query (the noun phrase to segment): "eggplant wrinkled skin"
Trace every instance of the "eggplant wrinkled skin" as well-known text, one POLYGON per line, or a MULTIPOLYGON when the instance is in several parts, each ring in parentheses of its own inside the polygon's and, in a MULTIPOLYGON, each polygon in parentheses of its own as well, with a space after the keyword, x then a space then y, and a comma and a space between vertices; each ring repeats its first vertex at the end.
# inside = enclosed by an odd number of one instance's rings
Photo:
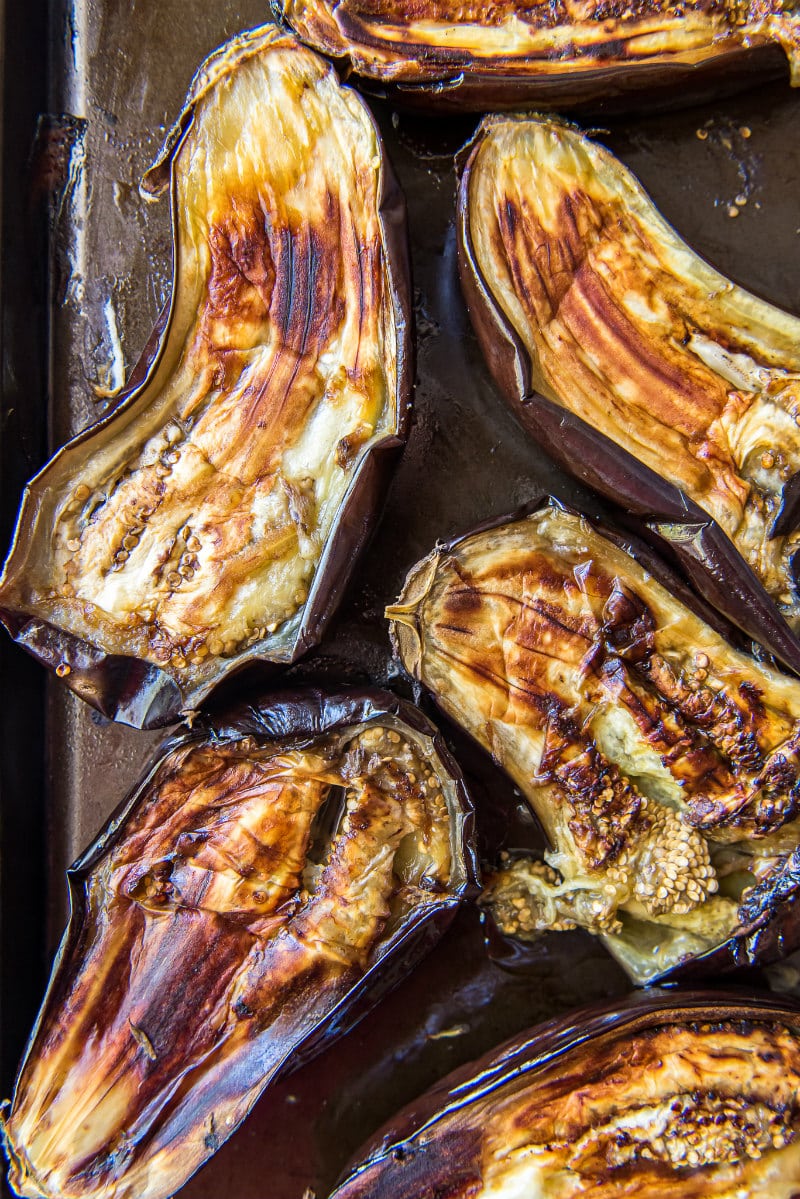
POLYGON ((707 95, 748 86, 767 75, 780 72, 789 61, 792 84, 800 84, 800 12, 793 0, 756 0, 738 5, 702 0, 678 8, 653 0, 630 7, 594 2, 577 7, 565 3, 526 7, 509 0, 491 3, 401 0, 273 0, 272 9, 306 44, 346 64, 366 90, 385 95, 400 105, 444 112, 494 111, 534 104, 540 108, 598 108, 622 110, 642 101, 673 106, 690 103, 707 95))
POLYGON ((270 1081, 296 1067, 352 1025, 432 947, 475 882, 473 814, 460 772, 433 726, 412 706, 378 690, 331 692, 310 690, 280 693, 174 737, 92 847, 70 871, 71 916, 48 991, 2 1125, 15 1193, 37 1199, 160 1199, 173 1194, 239 1125, 270 1081))
POLYGON ((543 861, 521 856, 502 862, 482 896, 502 934, 532 940, 544 931, 582 927, 599 936, 636 983, 722 970, 781 957, 800 941, 800 683, 739 652, 628 553, 582 517, 551 502, 515 518, 503 518, 438 549, 410 570, 399 602, 388 609, 395 647, 406 669, 432 692, 439 706, 493 755, 526 797, 550 844, 543 861))
POLYGON ((793 1199, 800 1185, 800 1007, 771 995, 654 992, 600 1009, 583 1009, 530 1030, 451 1075, 396 1116, 363 1149, 330 1199, 521 1199, 571 1199, 590 1194, 593 1199, 737 1199, 743 1196, 793 1199))
POLYGON ((142 187, 151 196, 168 188, 174 221, 172 298, 114 413, 65 446, 27 487, 0 590, 0 616, 14 638, 105 715, 141 727, 158 727, 195 708, 223 676, 255 659, 288 664, 318 641, 377 518, 391 466, 406 437, 411 392, 409 271, 404 204, 368 108, 325 61, 272 25, 243 34, 211 55, 195 77, 185 109, 142 187))
POLYGON ((800 466, 800 321, 734 285, 696 255, 665 222, 632 174, 609 152, 561 121, 534 117, 488 119, 481 127, 464 163, 459 192, 459 265, 470 315, 490 369, 523 426, 562 467, 643 520, 669 546, 702 594, 731 620, 793 670, 800 673, 800 608, 795 565, 800 536, 794 495, 800 466))

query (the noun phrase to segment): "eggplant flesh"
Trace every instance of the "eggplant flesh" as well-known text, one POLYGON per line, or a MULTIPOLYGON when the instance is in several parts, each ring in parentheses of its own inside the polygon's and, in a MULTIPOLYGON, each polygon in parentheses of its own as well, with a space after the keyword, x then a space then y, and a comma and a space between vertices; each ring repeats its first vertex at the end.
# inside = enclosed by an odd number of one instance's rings
POLYGON ((483 898, 502 933, 525 940, 548 930, 582 927, 597 934, 638 984, 676 970, 722 968, 746 959, 788 952, 800 935, 795 904, 800 882, 800 683, 756 662, 733 647, 659 583, 633 558, 578 515, 551 503, 517 520, 508 519, 438 549, 411 570, 398 603, 387 610, 396 647, 406 669, 432 692, 439 705, 496 758, 528 800, 550 844, 544 861, 512 856, 488 879, 483 898))
POLYGON ((522 5, 511 0, 492 3, 402 0, 273 0, 273 9, 305 42, 324 53, 345 60, 364 80, 388 85, 399 100, 425 99, 430 106, 482 110, 527 101, 551 102, 559 106, 616 98, 618 93, 642 85, 652 91, 668 87, 725 64, 746 80, 750 58, 764 47, 781 47, 789 61, 793 83, 800 83, 800 16, 795 5, 770 0, 734 5, 705 0, 676 7, 649 0, 628 7, 594 1, 577 5, 560 1, 546 6, 522 5))
POLYGON ((273 1077, 290 1069, 349 1026, 425 952, 448 923, 473 876, 470 809, 459 773, 432 727, 415 709, 379 692, 328 694, 313 692, 277 696, 213 727, 176 737, 105 832, 70 873, 72 916, 3 1127, 15 1193, 39 1199, 85 1199, 113 1194, 118 1199, 160 1199, 173 1194, 234 1130, 273 1077))
POLYGON ((365 106, 322 59, 272 26, 240 36, 213 55, 196 76, 184 113, 142 187, 153 195, 169 187, 173 216, 174 274, 170 309, 129 394, 114 414, 59 452, 28 489, 0 593, 0 608, 10 630, 85 697, 112 716, 109 680, 89 679, 82 658, 105 654, 118 674, 120 659, 134 659, 174 693, 158 724, 194 707, 225 673, 253 658, 289 662, 317 639, 359 546, 377 514, 376 463, 402 443, 408 414, 407 270, 402 201, 390 178, 376 127, 365 106))
POLYGON ((800 601, 793 560, 800 543, 792 486, 800 469, 800 321, 737 287, 697 256, 665 222, 632 174, 605 149, 558 120, 522 117, 489 119, 481 129, 463 174, 460 199, 462 279, 469 297, 471 314, 494 374, 530 434, 545 437, 548 449, 568 469, 643 516, 688 560, 703 556, 704 521, 729 548, 724 580, 705 584, 709 600, 728 605, 724 612, 795 668, 799 668, 800 601), (565 451, 556 431, 557 412, 584 431, 585 454, 565 451), (754 629, 753 612, 763 594, 760 583, 779 610, 754 629), (790 647, 770 643, 772 618, 792 638, 790 647))
POLYGON ((590 1194, 595 1199, 705 1199, 735 1199, 745 1195, 792 1199, 800 1183, 800 1010, 769 997, 759 1001, 726 995, 702 996, 691 994, 602 1013, 578 1012, 527 1033, 455 1073, 398 1115, 362 1152, 331 1199, 424 1199, 445 1194, 448 1199, 567 1199, 590 1194))

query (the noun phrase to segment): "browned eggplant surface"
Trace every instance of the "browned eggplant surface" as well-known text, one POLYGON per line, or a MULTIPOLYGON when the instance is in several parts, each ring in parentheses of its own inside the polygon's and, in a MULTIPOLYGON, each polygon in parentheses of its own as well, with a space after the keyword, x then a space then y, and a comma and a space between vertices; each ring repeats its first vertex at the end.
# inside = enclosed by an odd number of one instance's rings
MULTIPOLYGON (((446 109, 486 110, 532 101, 562 107, 611 98, 642 86, 652 92, 673 88, 672 103, 681 101, 681 92, 704 79, 706 86, 734 73, 744 82, 765 48, 781 48, 790 62, 793 83, 800 81, 800 14, 793 0, 754 0, 734 5, 706 0, 677 7, 653 0, 627 7, 599 2, 524 5, 508 0, 488 4, 411 0, 274 0, 273 8, 310 46, 348 62, 359 76, 391 86, 394 98, 446 109)), ((765 60, 774 67, 778 54, 765 60)))
POLYGON ((800 321, 737 287, 696 255, 665 222, 632 174, 608 151, 562 123, 542 118, 498 119, 483 124, 460 185, 462 275, 475 328, 494 373, 525 426, 567 468, 650 520, 681 554, 710 600, 796 670, 800 668, 800 603, 792 558, 800 545, 795 497, 800 461, 800 321))
POLYGON ((242 35, 211 56, 196 76, 185 111, 144 185, 152 193, 169 186, 173 208, 174 278, 170 308, 124 403, 110 418, 63 449, 29 486, 0 595, 3 619, 17 639, 103 712, 135 724, 161 724, 194 707, 226 672, 254 658, 288 662, 317 640, 376 514, 387 454, 398 449, 405 429, 410 379, 406 357, 408 283, 402 199, 389 179, 377 129, 361 100, 341 86, 327 63, 271 26, 242 35))
POLYGON ((567 1199, 591 1195, 593 1199, 704 1199, 793 1199, 800 1185, 800 1008, 766 997, 750 1000, 723 994, 715 995, 664 996, 602 1012, 584 1011, 530 1031, 450 1077, 403 1112, 365 1150, 361 1160, 335 1194, 335 1199, 478 1199, 567 1199))
POLYGON ((224 722, 174 738, 137 791, 71 873, 72 918, 4 1127, 13 1187, 24 1197, 150 1199, 171 1195, 234 1130, 270 1081, 350 1026, 438 938, 474 877, 471 810, 460 774, 432 726, 413 708, 380 691, 329 693, 312 690, 280 694, 265 704, 244 707, 224 722))
POLYGON ((796 901, 800 879, 800 682, 766 668, 733 648, 624 552, 577 515, 550 504, 516 521, 498 524, 437 550, 411 570, 398 604, 387 610, 404 667, 431 690, 440 706, 489 750, 527 797, 551 845, 544 863, 524 857, 508 861, 490 881, 484 896, 502 932, 522 938, 579 926, 598 934, 636 982, 644 982, 702 956, 705 968, 787 952, 799 935, 796 901))

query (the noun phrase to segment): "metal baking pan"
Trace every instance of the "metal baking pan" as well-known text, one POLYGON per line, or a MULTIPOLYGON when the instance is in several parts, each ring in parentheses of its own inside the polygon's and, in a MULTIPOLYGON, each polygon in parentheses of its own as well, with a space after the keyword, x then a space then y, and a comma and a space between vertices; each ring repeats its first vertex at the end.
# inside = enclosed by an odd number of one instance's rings
MULTIPOLYGON (((266 18, 264 0, 222 0, 214 5, 86 0, 26 0, 26 4, 0 2, 4 27, 2 349, 2 533, 6 547, 21 486, 51 449, 104 413, 111 402, 97 396, 119 384, 134 362, 169 291, 168 206, 146 204, 136 190, 203 57, 227 37, 266 18)), ((455 262, 453 154, 471 134, 475 120, 411 118, 376 103, 375 112, 408 200, 415 277, 418 360, 415 424, 378 532, 356 573, 340 616, 319 650, 283 677, 378 683, 419 699, 391 657, 382 607, 396 597, 407 568, 436 543, 491 515, 510 510, 543 488, 594 514, 601 505, 552 466, 514 423, 484 367, 459 291, 455 262)), ((505 956, 487 942, 476 910, 468 910, 414 975, 346 1039, 270 1091, 244 1126, 181 1192, 188 1199, 302 1199, 307 1188, 322 1197, 350 1154, 384 1119, 443 1073, 528 1025, 580 1003, 625 993, 629 986, 617 966, 591 938, 579 933, 550 935, 523 956, 505 956)), ((3 1093, 7 1095, 65 918, 64 869, 95 834, 150 755, 158 736, 108 724, 4 639, 2 740, 3 1093)), ((598 133, 633 169, 680 232, 721 270, 774 303, 800 314, 800 97, 783 82, 689 111, 616 120, 598 133)), ((535 842, 536 833, 512 787, 450 727, 447 734, 473 781, 485 847, 535 842)), ((759 981, 800 996, 800 955, 759 975, 759 981)))

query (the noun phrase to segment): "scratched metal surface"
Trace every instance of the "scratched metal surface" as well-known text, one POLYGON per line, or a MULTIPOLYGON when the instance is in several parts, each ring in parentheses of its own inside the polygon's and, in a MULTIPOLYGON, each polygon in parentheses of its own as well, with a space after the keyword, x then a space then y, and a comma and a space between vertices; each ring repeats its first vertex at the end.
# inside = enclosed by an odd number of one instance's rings
MULTIPOLYGON (((221 0, 213 5, 174 0, 62 0, 52 6, 51 113, 69 114, 70 161, 53 208, 50 441, 53 448, 108 410, 99 393, 119 384, 141 349, 170 287, 168 208, 141 199, 137 184, 178 110, 195 67, 218 42, 265 17, 266 0, 221 0)), ((341 616, 320 649, 289 676, 382 682, 410 695, 413 689, 391 660, 381 609, 396 595, 407 567, 440 539, 519 504, 542 486, 592 512, 599 505, 556 470, 525 438, 503 406, 480 358, 458 290, 455 266, 452 154, 469 135, 475 122, 414 119, 377 107, 386 143, 408 198, 417 302, 419 377, 413 435, 395 478, 380 529, 356 574, 341 616)), ((307 1186, 322 1197, 351 1152, 384 1118, 441 1074, 529 1024, 583 1002, 626 991, 621 972, 590 938, 577 934, 547 937, 523 961, 498 961, 489 955, 476 913, 465 911, 439 949, 383 1006, 339 1045, 271 1091, 245 1125, 181 1193, 189 1199, 301 1199, 307 1186)), ((800 97, 780 83, 700 109, 614 123, 601 136, 630 164, 683 235, 727 274, 779 305, 800 312, 800 97)), ((49 811, 49 949, 52 953, 65 920, 63 870, 93 836, 137 776, 159 737, 110 725, 55 682, 49 685, 46 729, 49 811)), ((515 808, 515 796, 490 764, 455 740, 474 779, 487 844, 533 835, 515 808)), ((791 962, 770 973, 771 984, 800 992, 800 963, 791 962)))

